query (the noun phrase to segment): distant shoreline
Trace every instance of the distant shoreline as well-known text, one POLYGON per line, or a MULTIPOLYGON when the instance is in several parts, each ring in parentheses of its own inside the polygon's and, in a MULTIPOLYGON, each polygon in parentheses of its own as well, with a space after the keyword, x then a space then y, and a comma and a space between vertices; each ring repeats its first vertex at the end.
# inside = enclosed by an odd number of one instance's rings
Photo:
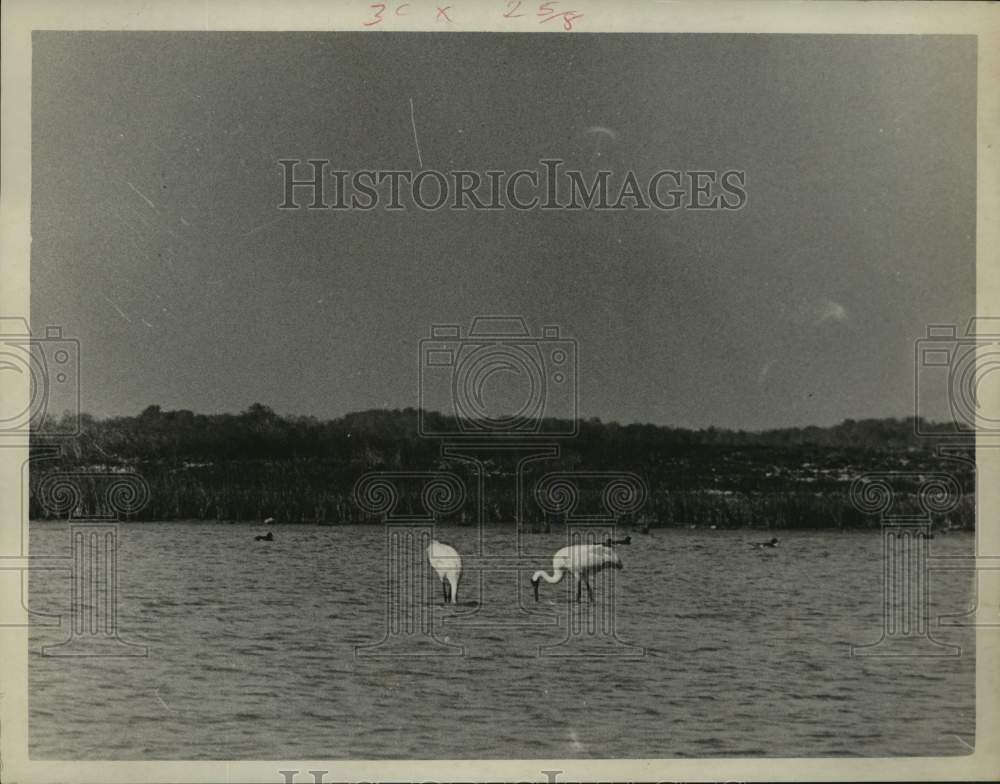
POLYGON ((435 517, 443 525, 499 525, 519 516, 526 532, 558 529, 565 521, 565 510, 536 498, 547 476, 558 475, 578 484, 572 518, 608 517, 608 499, 600 487, 588 485, 588 477, 627 475, 643 486, 644 503, 631 511, 612 514, 621 530, 696 527, 763 531, 878 528, 879 514, 852 499, 852 483, 865 475, 890 477, 896 514, 923 515, 925 477, 947 475, 955 501, 933 516, 934 528, 972 530, 975 525, 975 460, 939 454, 937 433, 951 433, 954 426, 907 419, 849 420, 831 427, 789 428, 758 433, 714 429, 697 430, 579 420, 577 436, 556 441, 555 452, 544 440, 521 444, 519 455, 545 446, 539 457, 522 464, 500 449, 478 453, 477 462, 462 456, 461 446, 442 452, 446 439, 423 436, 418 410, 371 410, 328 421, 280 416, 258 403, 238 415, 205 415, 149 407, 138 416, 99 420, 83 415, 77 436, 46 440, 46 432, 59 432, 60 422, 33 435, 28 516, 34 520, 105 515, 119 510, 128 522, 186 520, 251 523, 272 518, 283 523, 334 525, 381 522, 381 512, 360 506, 355 496, 358 480, 376 473, 389 477, 395 513, 406 518, 435 517), (448 476, 464 495, 452 508, 432 515, 424 486, 436 476, 448 476), (106 487, 128 473, 139 495, 117 510, 109 510, 106 487), (59 498, 44 484, 62 471, 74 486, 59 498), (482 486, 483 504, 474 497, 482 486))
MULTIPOLYGON (((266 524, 262 522, 227 520, 176 519, 172 520, 123 520, 111 522, 134 527, 165 524, 179 525, 245 526, 249 528, 278 530, 295 527, 330 528, 371 528, 386 524, 378 521, 359 523, 277 522, 266 524)), ((648 536, 652 539, 663 533, 720 533, 735 532, 759 534, 778 533, 790 535, 798 534, 833 533, 842 534, 863 533, 880 534, 880 527, 839 528, 825 527, 789 529, 754 527, 712 529, 707 526, 679 526, 652 527, 648 536)), ((33 525, 58 526, 93 523, 104 524, 110 521, 103 520, 40 518, 27 521, 33 525)), ((975 528, 951 528, 947 532, 931 529, 935 535, 970 535, 975 533, 975 528)), ((477 530, 477 525, 450 523, 436 523, 435 527, 448 530, 457 529, 477 530)), ((564 526, 552 527, 550 532, 525 530, 521 533, 528 536, 549 536, 561 533, 564 526)), ((514 528, 514 523, 492 523, 485 527, 492 529, 514 528)), ((626 526, 618 526, 621 534, 634 534, 636 529, 626 526)), ((621 546, 626 548, 641 545, 645 538, 634 538, 630 544, 621 546)))

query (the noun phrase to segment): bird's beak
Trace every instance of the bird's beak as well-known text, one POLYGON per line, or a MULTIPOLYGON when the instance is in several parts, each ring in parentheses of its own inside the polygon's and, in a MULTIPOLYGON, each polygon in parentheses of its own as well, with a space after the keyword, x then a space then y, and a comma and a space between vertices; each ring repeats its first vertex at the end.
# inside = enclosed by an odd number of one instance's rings
POLYGON ((539 600, 539 581, 532 581, 534 592, 534 598, 537 603, 539 600))

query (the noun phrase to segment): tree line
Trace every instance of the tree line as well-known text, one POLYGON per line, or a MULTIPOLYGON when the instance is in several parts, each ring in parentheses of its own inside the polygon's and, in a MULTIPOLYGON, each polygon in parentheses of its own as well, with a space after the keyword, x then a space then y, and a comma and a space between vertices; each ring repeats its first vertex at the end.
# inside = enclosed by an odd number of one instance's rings
MULTIPOLYGON (((134 471, 144 477, 150 488, 149 502, 133 516, 137 520, 178 520, 256 521, 272 517, 280 522, 353 523, 373 521, 352 499, 353 484, 367 471, 449 470, 476 486, 470 464, 442 456, 440 442, 420 435, 417 409, 361 411, 330 420, 280 415, 258 402, 239 414, 201 414, 150 406, 136 416, 47 420, 31 434, 33 451, 57 443, 58 454, 39 463, 32 475, 52 470, 134 471), (78 435, 62 438, 52 436, 78 425, 78 435)), ((631 471, 642 478, 650 492, 642 511, 619 521, 622 525, 649 526, 714 525, 718 527, 848 528, 878 525, 878 517, 860 512, 850 498, 850 484, 860 475, 875 471, 902 472, 915 481, 905 504, 916 505, 916 478, 940 471, 955 476, 963 493, 960 505, 936 522, 945 526, 971 528, 974 524, 974 476, 970 465, 937 455, 935 438, 920 437, 912 419, 847 420, 832 427, 787 428, 755 432, 711 428, 694 430, 651 425, 627 425, 591 419, 578 422, 578 436, 561 441, 559 457, 530 464, 525 479, 527 486, 550 471, 631 471)), ((513 483, 502 479, 512 468, 499 460, 485 468, 499 480, 491 483, 487 521, 505 522, 516 502, 513 483)), ((528 503, 525 525, 545 531, 563 522, 537 504, 528 503)), ((32 518, 50 517, 36 493, 30 493, 32 518)), ((470 524, 474 517, 466 506, 443 521, 470 524)), ((417 506, 416 491, 405 490, 401 503, 417 506)), ((932 428, 923 422, 918 432, 932 428)))

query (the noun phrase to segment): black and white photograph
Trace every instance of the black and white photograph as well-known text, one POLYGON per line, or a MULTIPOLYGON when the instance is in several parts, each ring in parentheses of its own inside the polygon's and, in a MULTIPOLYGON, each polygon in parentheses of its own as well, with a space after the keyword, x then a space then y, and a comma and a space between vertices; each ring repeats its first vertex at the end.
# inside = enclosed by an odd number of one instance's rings
POLYGON ((118 5, 62 26, 20 4, 3 18, 25 98, 4 98, 4 286, 0 324, 3 634, 5 714, 0 752, 12 781, 510 781, 998 778, 995 724, 1000 547, 987 507, 1000 432, 1000 303, 996 303, 995 215, 997 114, 997 7, 911 3, 718 3, 719 25, 680 25, 689 3, 442 2, 334 2, 335 24, 267 17, 266 4, 209 3, 191 19, 118 5), (810 21, 782 27, 783 8, 810 21))

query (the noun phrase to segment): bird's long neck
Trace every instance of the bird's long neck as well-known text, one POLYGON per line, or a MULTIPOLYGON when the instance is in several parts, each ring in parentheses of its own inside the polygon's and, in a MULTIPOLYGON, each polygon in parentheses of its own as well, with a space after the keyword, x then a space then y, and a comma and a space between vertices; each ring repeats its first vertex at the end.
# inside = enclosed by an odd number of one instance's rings
POLYGON ((560 582, 564 575, 564 569, 555 566, 551 577, 545 571, 541 570, 537 571, 533 574, 531 582, 534 590, 534 598, 536 602, 539 600, 539 588, 540 580, 542 579, 551 584, 560 582))
POLYGON ((555 568, 552 577, 542 570, 535 572, 532 578, 532 582, 536 582, 540 579, 544 579, 547 583, 554 584, 560 582, 566 572, 561 568, 555 568))

